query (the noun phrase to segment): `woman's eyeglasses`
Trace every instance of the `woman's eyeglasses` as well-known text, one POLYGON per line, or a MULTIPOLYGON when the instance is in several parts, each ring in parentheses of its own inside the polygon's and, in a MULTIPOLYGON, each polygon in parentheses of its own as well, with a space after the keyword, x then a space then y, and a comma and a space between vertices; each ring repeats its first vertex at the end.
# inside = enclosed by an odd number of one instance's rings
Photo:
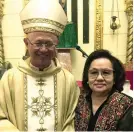
POLYGON ((34 46, 35 48, 40 49, 44 47, 50 49, 56 46, 57 45, 52 42, 53 41, 48 41, 48 40, 45 42, 38 42, 32 43, 27 37, 27 39, 30 43, 30 44, 34 46))
POLYGON ((110 69, 104 69, 100 70, 92 69, 88 71, 89 80, 90 79, 96 79, 97 78, 99 74, 105 79, 108 79, 112 77, 113 75, 114 70, 110 69))

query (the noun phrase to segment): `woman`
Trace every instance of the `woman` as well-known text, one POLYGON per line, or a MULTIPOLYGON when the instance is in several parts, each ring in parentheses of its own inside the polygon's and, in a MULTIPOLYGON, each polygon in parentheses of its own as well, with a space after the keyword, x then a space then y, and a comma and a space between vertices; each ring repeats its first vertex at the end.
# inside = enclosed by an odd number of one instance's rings
POLYGON ((86 61, 83 73, 83 78, 82 82, 83 86, 79 100, 76 110, 75 123, 75 130, 78 131, 128 131, 132 131, 133 129, 133 119, 132 115, 133 105, 133 99, 130 97, 120 92, 123 90, 123 86, 125 81, 125 72, 124 68, 122 64, 118 59, 113 56, 106 50, 97 50, 90 54, 86 61))

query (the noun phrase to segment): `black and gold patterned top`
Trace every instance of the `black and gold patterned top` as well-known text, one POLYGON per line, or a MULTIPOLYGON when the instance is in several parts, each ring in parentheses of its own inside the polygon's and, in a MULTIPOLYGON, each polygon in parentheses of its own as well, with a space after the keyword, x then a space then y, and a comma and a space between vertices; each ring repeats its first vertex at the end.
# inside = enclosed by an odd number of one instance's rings
POLYGON ((83 92, 81 93, 77 107, 75 111, 75 130, 78 131, 132 131, 133 129, 133 114, 132 116, 133 110, 133 99, 130 97, 122 93, 117 92, 119 91, 113 91, 104 102, 98 109, 95 114, 96 115, 93 115, 92 108, 92 101, 90 95, 86 94, 83 92))

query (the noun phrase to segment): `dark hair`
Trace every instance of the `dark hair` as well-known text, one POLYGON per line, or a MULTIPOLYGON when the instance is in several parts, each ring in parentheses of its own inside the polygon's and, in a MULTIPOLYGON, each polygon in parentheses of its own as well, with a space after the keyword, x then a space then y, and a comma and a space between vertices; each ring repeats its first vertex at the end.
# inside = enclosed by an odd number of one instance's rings
POLYGON ((123 89, 123 87, 125 80, 126 75, 125 74, 125 70, 123 65, 120 60, 119 60, 115 57, 111 55, 111 54, 108 50, 100 49, 101 50, 97 50, 91 53, 88 57, 85 63, 83 74, 82 85, 83 85, 83 89, 89 92, 90 94, 91 92, 91 88, 90 90, 88 83, 87 85, 88 79, 88 70, 93 60, 94 61, 96 59, 101 58, 105 58, 109 60, 110 60, 110 61, 112 64, 114 71, 114 81, 115 83, 112 90, 114 90, 114 89, 119 91, 120 93, 123 89))

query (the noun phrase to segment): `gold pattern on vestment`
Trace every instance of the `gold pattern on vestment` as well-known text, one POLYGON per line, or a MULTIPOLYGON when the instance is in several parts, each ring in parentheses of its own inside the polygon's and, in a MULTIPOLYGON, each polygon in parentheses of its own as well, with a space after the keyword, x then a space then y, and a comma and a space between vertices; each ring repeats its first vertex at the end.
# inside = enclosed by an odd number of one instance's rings
POLYGON ((55 126, 54 130, 57 131, 58 119, 58 111, 57 113, 58 109, 57 104, 58 104, 57 99, 57 74, 55 74, 54 77, 54 107, 55 121, 55 126))
POLYGON ((28 101, 27 98, 28 100, 27 93, 27 78, 25 73, 24 78, 24 131, 28 131, 28 113, 27 108, 28 110, 28 106, 27 103, 28 105, 28 101))
POLYGON ((43 18, 34 18, 30 19, 24 20, 21 22, 23 26, 24 25, 25 25, 33 23, 42 23, 43 25, 43 23, 52 25, 57 27, 63 30, 64 30, 64 28, 65 26, 61 24, 60 23, 49 19, 43 18))
POLYGON ((29 110, 30 108, 32 112, 32 115, 40 118, 39 120, 39 124, 42 126, 36 130, 39 131, 46 131, 47 129, 43 127, 44 121, 44 117, 47 116, 51 116, 50 112, 53 110, 51 109, 55 107, 54 106, 51 102, 50 100, 52 99, 49 97, 48 98, 44 97, 44 90, 41 88, 44 86, 46 86, 45 82, 46 81, 42 79, 44 78, 40 78, 36 80, 36 86, 40 86, 38 87, 40 88, 38 92, 39 94, 39 96, 37 97, 32 97, 32 101, 31 105, 28 106, 29 110))
POLYGON ((44 117, 46 116, 50 116, 50 113, 52 109, 54 109, 55 119, 55 124, 54 129, 56 132, 57 128, 57 122, 58 124, 57 119, 58 115, 57 114, 57 89, 56 91, 57 85, 57 75, 54 75, 54 104, 52 104, 50 100, 52 99, 49 97, 45 97, 43 96, 44 92, 45 91, 41 88, 44 86, 46 86, 45 81, 43 78, 40 78, 36 80, 36 86, 40 88, 38 92, 39 94, 39 96, 37 97, 32 97, 32 101, 31 105, 28 105, 27 94, 28 94, 27 91, 27 79, 25 75, 24 80, 24 94, 25 100, 24 100, 25 116, 25 123, 24 121, 25 127, 25 131, 29 130, 28 129, 28 109, 31 109, 33 117, 34 116, 36 116, 40 118, 39 120, 39 124, 42 126, 36 130, 39 131, 46 131, 47 129, 43 127, 44 121, 44 117))
POLYGON ((60 32, 51 28, 44 27, 37 26, 33 27, 25 28, 24 31, 25 33, 29 33, 35 31, 41 31, 50 32, 56 34, 58 37, 61 33, 60 32))
POLYGON ((46 86, 45 81, 45 79, 44 81, 41 77, 39 80, 36 80, 37 84, 35 85, 39 86, 37 85, 42 86, 46 86))

